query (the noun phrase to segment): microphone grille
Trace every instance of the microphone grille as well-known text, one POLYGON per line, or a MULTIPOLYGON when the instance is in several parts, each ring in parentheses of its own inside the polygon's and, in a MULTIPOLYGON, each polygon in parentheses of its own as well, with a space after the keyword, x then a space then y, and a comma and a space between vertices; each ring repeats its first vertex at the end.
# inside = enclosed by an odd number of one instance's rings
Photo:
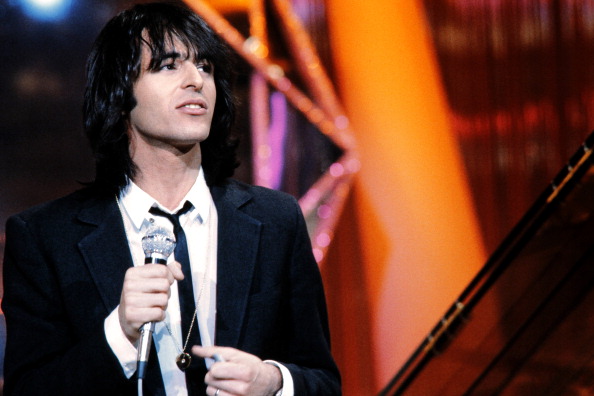
POLYGON ((145 235, 142 239, 142 246, 145 256, 146 257, 150 257, 154 254, 156 254, 166 258, 170 256, 174 249, 176 244, 175 237, 171 231, 166 228, 160 226, 152 225, 147 231, 145 235))

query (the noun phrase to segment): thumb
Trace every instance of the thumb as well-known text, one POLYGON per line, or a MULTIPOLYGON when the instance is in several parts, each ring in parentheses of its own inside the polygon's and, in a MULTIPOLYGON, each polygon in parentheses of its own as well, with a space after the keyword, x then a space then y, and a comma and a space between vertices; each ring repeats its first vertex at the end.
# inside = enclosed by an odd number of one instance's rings
POLYGON ((212 347, 207 347, 196 345, 192 347, 192 353, 197 356, 205 358, 207 357, 211 357, 212 356, 214 352, 212 347))
POLYGON ((174 261, 172 263, 168 264, 168 267, 171 272, 176 280, 183 280, 184 276, 180 262, 174 261))

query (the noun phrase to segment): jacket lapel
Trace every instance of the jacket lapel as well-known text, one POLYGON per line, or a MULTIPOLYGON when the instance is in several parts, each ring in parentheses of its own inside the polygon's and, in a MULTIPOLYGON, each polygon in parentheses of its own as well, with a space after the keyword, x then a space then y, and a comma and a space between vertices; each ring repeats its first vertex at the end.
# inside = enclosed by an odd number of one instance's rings
MULTIPOLYGON (((108 313, 112 311, 119 303, 126 270, 133 266, 133 262, 121 214, 115 199, 92 200, 80 213, 79 220, 92 226, 93 230, 80 240, 78 245, 108 313)), ((155 396, 165 396, 165 392, 156 351, 153 343, 151 355, 155 357, 150 359, 145 387, 155 396)))
POLYGON ((261 223, 241 210, 251 199, 251 195, 245 191, 238 188, 232 183, 224 187, 213 187, 212 194, 217 210, 218 219, 217 282, 217 312, 215 341, 217 345, 237 347, 245 314, 257 256, 260 237, 261 223))
MULTIPOLYGON (((258 250, 261 228, 260 222, 241 210, 252 199, 251 194, 239 188, 234 183, 221 187, 214 186, 211 191, 218 215, 217 284, 217 313, 215 341, 217 345, 234 346, 238 345, 252 281, 258 250)), ((118 305, 125 273, 133 264, 120 212, 114 199, 97 199, 89 202, 80 212, 78 219, 94 228, 82 239, 78 245, 85 262, 98 289, 106 309, 109 313, 118 305)))
POLYGON ((132 259, 123 225, 123 221, 115 199, 93 200, 79 213, 79 220, 95 227, 81 240, 78 245, 82 255, 101 296, 103 302, 108 312, 112 311, 119 303, 124 278, 126 270, 133 265, 132 259))

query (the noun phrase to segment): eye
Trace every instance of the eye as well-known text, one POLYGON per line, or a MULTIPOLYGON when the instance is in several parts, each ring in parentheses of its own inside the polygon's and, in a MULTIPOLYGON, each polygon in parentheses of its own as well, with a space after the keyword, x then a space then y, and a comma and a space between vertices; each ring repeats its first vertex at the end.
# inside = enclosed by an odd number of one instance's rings
POLYGON ((159 65, 159 70, 174 70, 176 69, 176 65, 174 61, 172 60, 168 60, 165 62, 161 63, 160 67, 159 65))
POLYGON ((177 56, 173 55, 169 55, 162 58, 157 68, 153 69, 156 71, 169 70, 175 70, 179 68, 179 60, 177 56))
POLYGON ((210 62, 206 60, 203 60, 197 63, 197 68, 201 71, 207 74, 213 73, 212 72, 213 68, 210 62))

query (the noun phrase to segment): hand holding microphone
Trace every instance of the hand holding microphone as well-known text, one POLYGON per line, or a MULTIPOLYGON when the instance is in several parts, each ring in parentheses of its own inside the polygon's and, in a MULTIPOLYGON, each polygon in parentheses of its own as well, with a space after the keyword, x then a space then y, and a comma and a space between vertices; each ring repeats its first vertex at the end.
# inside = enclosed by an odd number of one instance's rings
MULTIPOLYGON (((183 279, 183 274, 178 263, 174 263, 168 266, 164 265, 148 265, 130 268, 126 273, 120 303, 119 312, 120 326, 132 344, 139 340, 138 347, 138 366, 137 370, 139 378, 143 377, 148 359, 154 326, 154 322, 160 321, 164 319, 170 293, 170 286, 176 280, 183 279)), ((175 246, 175 240, 171 232, 164 227, 151 226, 142 241, 143 249, 145 253, 145 264, 166 264, 168 256, 172 253, 175 246)))

